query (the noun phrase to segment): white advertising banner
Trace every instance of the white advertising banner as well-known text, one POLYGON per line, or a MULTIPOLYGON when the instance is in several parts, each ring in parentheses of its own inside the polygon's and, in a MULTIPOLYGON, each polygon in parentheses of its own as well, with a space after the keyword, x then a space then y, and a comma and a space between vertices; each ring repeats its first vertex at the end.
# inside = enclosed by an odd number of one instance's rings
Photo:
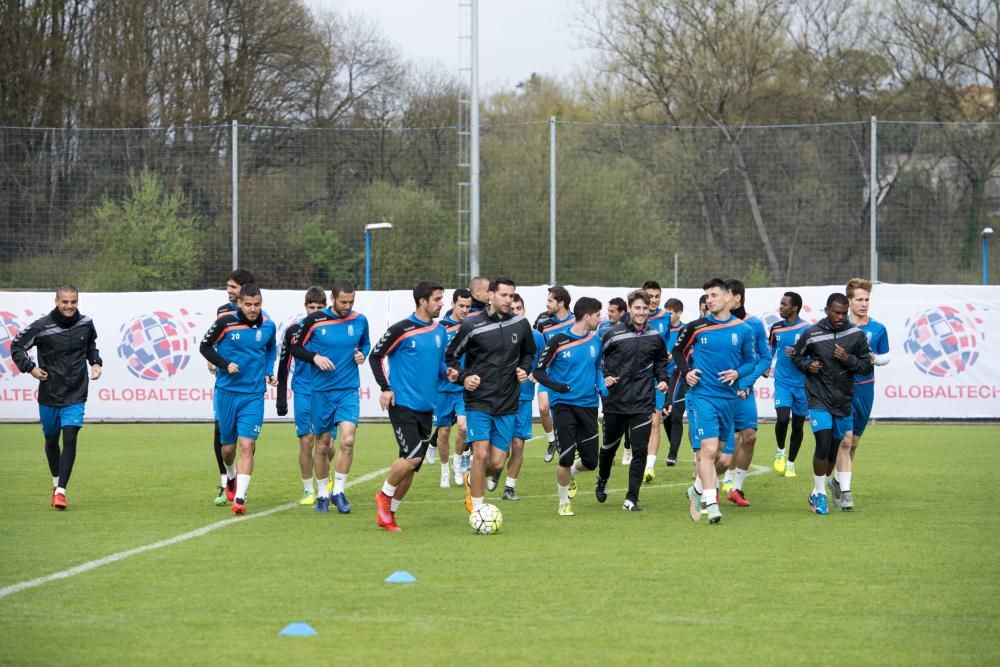
MULTIPOLYGON (((878 369, 873 417, 903 419, 1000 419, 1000 287, 904 285, 879 284, 873 291, 870 314, 888 328, 891 362, 878 369)), ((224 291, 195 291, 134 293, 80 293, 80 311, 92 317, 98 330, 98 346, 104 361, 103 376, 91 385, 86 412, 88 420, 179 421, 212 419, 213 378, 198 350, 200 341, 226 297, 224 291)), ((53 293, 0 292, 0 421, 31 421, 37 419, 37 381, 17 371, 10 357, 10 342, 19 330, 54 307, 53 293)), ((409 291, 360 292, 354 307, 368 317, 373 345, 389 324, 412 313, 413 303, 409 291)), ((278 325, 278 344, 286 327, 303 315, 303 290, 265 290, 264 309, 278 325)), ((786 288, 748 289, 747 309, 761 318, 767 328, 778 319, 776 308, 786 288)), ((827 296, 843 286, 791 288, 804 298, 803 318, 812 322, 822 317, 827 296)), ((378 389, 366 364, 361 373, 361 417, 384 417, 378 405, 378 389)), ((774 417, 771 379, 760 379, 754 388, 761 418, 774 417)), ((699 289, 664 290, 663 298, 678 298, 685 304, 684 321, 696 318, 699 289)), ((530 319, 545 308, 546 286, 520 288, 530 319)), ((573 298, 591 295, 605 303, 614 296, 625 296, 628 289, 567 286, 573 298)), ((265 417, 275 421, 274 392, 271 388, 265 417)))

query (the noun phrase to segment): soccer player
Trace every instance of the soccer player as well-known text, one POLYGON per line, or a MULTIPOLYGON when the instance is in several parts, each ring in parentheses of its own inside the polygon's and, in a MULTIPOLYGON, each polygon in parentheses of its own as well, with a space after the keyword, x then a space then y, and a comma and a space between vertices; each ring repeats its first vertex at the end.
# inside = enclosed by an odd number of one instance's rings
MULTIPOLYGON (((214 501, 217 506, 223 506, 231 502, 235 488, 235 478, 229 478, 223 458, 219 426, 215 421, 214 426, 213 447, 220 476, 220 481, 214 501)), ((256 280, 252 272, 244 268, 237 268, 228 275, 226 280, 227 302, 217 308, 217 318, 225 314, 237 312, 238 308, 236 304, 242 285, 250 283, 256 284, 256 280)), ((208 366, 210 372, 215 374, 216 368, 210 362, 208 366)))
POLYGON ((645 464, 645 455, 655 401, 654 392, 666 389, 668 354, 662 337, 657 330, 650 328, 647 322, 650 300, 649 294, 642 290, 635 290, 628 295, 628 318, 620 321, 603 335, 602 339, 603 351, 603 380, 608 392, 604 402, 604 439, 599 455, 599 467, 595 490, 596 499, 603 504, 607 497, 606 487, 622 436, 628 431, 634 452, 630 465, 628 486, 623 509, 637 511, 645 464))
POLYGON ((758 418, 756 402, 753 391, 753 383, 770 369, 771 355, 767 332, 761 320, 754 316, 749 316, 745 308, 745 284, 737 279, 731 279, 726 282, 730 292, 730 311, 732 315, 742 320, 752 329, 754 336, 754 350, 756 357, 756 365, 753 372, 748 376, 740 378, 738 389, 739 400, 734 404, 735 451, 731 466, 724 479, 723 489, 729 502, 742 507, 750 507, 745 497, 743 486, 752 461, 757 436, 758 418))
POLYGON ((480 276, 476 276, 470 279, 469 288, 472 298, 470 313, 477 313, 481 311, 486 307, 488 299, 490 279, 480 276))
MULTIPOLYGON (((660 441, 660 426, 662 422, 661 414, 666 403, 666 394, 662 391, 656 391, 654 409, 652 417, 650 434, 643 478, 645 483, 651 483, 655 478, 655 464, 660 441)), ((670 317, 668 311, 660 307, 662 293, 660 284, 654 280, 648 280, 642 284, 642 288, 650 297, 650 312, 647 320, 649 327, 655 329, 662 337, 666 345, 670 337, 670 317)))
POLYGON ((774 403, 776 411, 775 431, 777 446, 773 466, 775 471, 789 478, 796 476, 794 464, 803 438, 803 426, 808 414, 808 403, 806 395, 804 375, 791 361, 795 345, 809 324, 799 317, 803 301, 797 292, 786 292, 780 300, 778 311, 782 319, 771 327, 769 341, 774 359, 774 403), (791 427, 788 455, 784 452, 789 423, 791 427))
POLYGON ((700 450, 697 466, 698 472, 694 485, 687 490, 693 507, 702 503, 711 524, 719 523, 722 517, 717 501, 717 461, 720 439, 724 442, 733 434, 733 414, 738 397, 739 381, 753 373, 756 363, 753 332, 749 326, 729 312, 730 295, 727 282, 715 277, 703 285, 709 314, 685 326, 680 334, 672 355, 680 376, 689 386, 686 400, 693 442, 700 450))
MULTIPOLYGON (((311 426, 311 393, 308 377, 310 366, 302 362, 293 372, 291 386, 294 396, 294 420, 297 437, 299 441, 299 453, 298 458, 303 489, 303 494, 299 505, 312 506, 316 503, 313 485, 313 449, 314 439, 311 426)), ((287 398, 289 373, 293 371, 292 359, 290 352, 291 341, 301 327, 302 319, 287 327, 284 333, 278 361, 276 409, 278 416, 286 416, 288 411, 287 398)), ((304 304, 307 316, 326 307, 327 303, 325 292, 321 287, 313 286, 306 291, 304 304)))
POLYGON ((273 373, 276 357, 276 327, 262 310, 262 297, 259 287, 253 283, 246 283, 240 289, 236 312, 222 315, 209 328, 200 345, 200 353, 218 369, 216 373, 214 404, 216 420, 219 424, 223 455, 228 477, 235 473, 236 480, 231 509, 232 513, 239 515, 245 514, 246 497, 254 466, 254 449, 263 424, 265 383, 272 386, 278 385, 273 373), (237 444, 239 449, 239 463, 236 463, 237 444))
POLYGON ((536 349, 530 326, 526 319, 511 312, 515 284, 510 278, 498 277, 490 281, 488 308, 464 321, 446 351, 449 380, 463 385, 469 440, 472 444, 473 456, 471 470, 466 476, 466 508, 469 512, 483 504, 486 477, 500 471, 507 458, 517 411, 521 384, 526 381, 536 349))
POLYGON ((79 296, 77 288, 70 284, 57 288, 54 310, 23 328, 12 341, 10 349, 12 359, 21 373, 29 374, 40 382, 37 395, 46 456, 51 476, 51 506, 58 510, 67 510, 66 492, 76 457, 78 435, 83 426, 89 381, 100 379, 103 365, 96 343, 97 335, 92 319, 78 311, 79 296), (33 346, 37 351, 37 364, 27 353, 33 346), (62 447, 60 451, 60 434, 62 438, 62 447))
POLYGON ((358 368, 363 364, 370 350, 369 327, 366 317, 353 309, 356 295, 354 285, 345 280, 336 280, 331 289, 332 306, 308 315, 292 341, 291 353, 296 359, 314 365, 310 368, 312 432, 316 438, 314 462, 318 491, 315 508, 316 512, 327 512, 332 499, 339 513, 348 514, 352 508, 345 495, 346 482, 353 459, 353 450, 360 410, 360 376, 358 368), (338 430, 339 448, 334 457, 334 481, 331 497, 327 489, 334 427, 338 430))
MULTIPOLYGON (((854 504, 851 486, 854 459, 857 447, 869 421, 873 406, 875 377, 874 369, 869 373, 856 376, 852 406, 853 410, 853 430, 850 440, 845 439, 840 445, 836 466, 836 474, 830 481, 835 504, 845 511, 854 510, 854 504)), ((849 301, 849 320, 864 332, 871 351, 873 366, 882 366, 888 364, 890 360, 888 337, 886 326, 868 317, 872 282, 859 278, 852 278, 846 285, 846 295, 849 301)))
MULTIPOLYGON (((669 448, 665 464, 669 467, 675 466, 683 433, 683 420, 686 383, 676 383, 677 393, 668 394, 665 400, 666 407, 662 416, 668 421, 669 425, 666 429, 668 434, 669 448)), ((671 298, 665 302, 665 308, 670 315, 669 334, 666 347, 668 351, 673 350, 680 332, 685 325, 681 320, 683 309, 683 304, 679 299, 671 298)), ((668 378, 673 375, 675 365, 672 359, 668 362, 668 378)))
POLYGON ((556 475, 559 500, 558 515, 563 516, 574 516, 570 501, 577 493, 576 476, 578 472, 594 470, 598 462, 598 408, 601 396, 607 393, 602 368, 601 342, 595 333, 600 322, 601 302, 594 298, 582 297, 577 300, 573 308, 574 324, 568 329, 556 334, 549 339, 532 372, 533 377, 552 392, 550 399, 555 424, 558 431, 557 439, 559 458, 556 475), (574 460, 575 453, 579 453, 579 460, 574 460))
MULTIPOLYGON (((415 312, 407 318, 390 326, 373 348, 369 360, 374 377, 381 390, 380 403, 382 409, 388 411, 399 449, 399 457, 393 462, 382 488, 375 496, 377 525, 393 533, 400 530, 394 516, 412 483, 414 474, 419 471, 430 442, 434 407, 437 401, 439 379, 445 377, 444 355, 446 332, 435 320, 443 306, 443 287, 437 282, 422 280, 413 289, 415 312)), ((443 477, 447 481, 447 466, 443 477)))
POLYGON ((624 299, 616 297, 609 300, 607 308, 607 319, 600 323, 597 333, 599 337, 603 337, 604 333, 620 321, 622 317, 627 311, 628 307, 624 299))
POLYGON ((708 315, 707 298, 704 294, 699 298, 699 308, 700 316, 704 317, 708 315))
MULTIPOLYGON (((549 288, 546 303, 546 309, 536 320, 534 328, 541 332, 546 342, 558 333, 568 330, 576 321, 570 309, 571 298, 567 289, 559 284, 549 288)), ((553 460, 557 447, 557 435, 554 428, 554 421, 551 415, 548 391, 543 385, 538 387, 538 403, 541 423, 547 440, 547 448, 543 460, 547 463, 553 460)))
MULTIPOLYGON (((452 465, 455 484, 462 484, 462 475, 466 468, 463 463, 466 440, 466 419, 461 386, 451 383, 445 378, 439 382, 437 402, 434 412, 434 422, 436 429, 435 441, 440 454, 441 465, 440 488, 449 488, 449 441, 452 428, 457 424, 457 437, 455 443, 452 465)), ((470 289, 460 288, 453 291, 453 306, 439 322, 446 334, 445 345, 449 344, 470 312, 473 298, 470 289)))
POLYGON ((809 417, 816 443, 813 461, 814 489, 809 498, 809 506, 814 513, 822 515, 829 514, 825 485, 829 468, 832 464, 845 465, 849 471, 849 451, 838 446, 846 438, 850 441, 853 426, 852 407, 854 392, 854 375, 869 375, 873 369, 870 350, 865 333, 847 319, 849 301, 845 294, 833 293, 828 298, 825 311, 826 317, 807 329, 795 345, 792 361, 805 375, 805 383, 809 406, 809 417))

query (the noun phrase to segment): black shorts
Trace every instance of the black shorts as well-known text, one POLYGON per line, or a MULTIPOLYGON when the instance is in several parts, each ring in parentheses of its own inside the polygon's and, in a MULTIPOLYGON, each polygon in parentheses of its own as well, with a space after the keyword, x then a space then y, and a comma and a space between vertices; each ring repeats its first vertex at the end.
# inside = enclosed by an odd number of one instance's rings
POLYGON ((390 421, 397 441, 400 458, 409 459, 419 459, 415 471, 419 471, 430 442, 433 418, 433 412, 418 412, 402 406, 390 406, 388 410, 390 421))
POLYGON ((561 404, 552 406, 553 419, 556 431, 559 454, 559 466, 568 467, 573 465, 575 452, 579 451, 580 457, 585 467, 592 470, 596 467, 598 447, 598 409, 561 404))

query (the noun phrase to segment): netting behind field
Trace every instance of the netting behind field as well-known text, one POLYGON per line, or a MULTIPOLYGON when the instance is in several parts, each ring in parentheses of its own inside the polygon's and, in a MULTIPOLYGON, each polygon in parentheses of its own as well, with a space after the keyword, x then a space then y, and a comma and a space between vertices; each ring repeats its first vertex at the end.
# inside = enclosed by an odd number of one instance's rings
MULTIPOLYGON (((561 122, 556 124, 556 278, 560 283, 634 285, 650 277, 672 286, 676 253, 681 287, 698 286, 709 275, 739 276, 752 286, 842 283, 847 276, 870 276, 870 123, 734 128, 646 126, 561 122)), ((0 289, 32 289, 72 281, 85 290, 187 289, 220 286, 233 263, 232 127, 219 126, 144 130, 68 130, 0 128, 0 289)), ((372 288, 404 289, 426 276, 453 286, 463 277, 458 241, 469 237, 459 215, 459 146, 455 127, 407 129, 316 129, 240 126, 237 133, 237 262, 255 271, 264 287, 301 288, 343 277, 363 285, 366 224, 391 221, 393 229, 373 233, 372 288)), ((987 124, 877 123, 879 279, 890 282, 978 283, 981 275, 981 229, 1000 224, 1000 126, 987 124)), ((481 136, 480 273, 512 275, 520 284, 547 284, 550 271, 550 126, 548 122, 484 127, 481 136)), ((999 252, 992 253, 991 277, 1000 276, 999 252)))

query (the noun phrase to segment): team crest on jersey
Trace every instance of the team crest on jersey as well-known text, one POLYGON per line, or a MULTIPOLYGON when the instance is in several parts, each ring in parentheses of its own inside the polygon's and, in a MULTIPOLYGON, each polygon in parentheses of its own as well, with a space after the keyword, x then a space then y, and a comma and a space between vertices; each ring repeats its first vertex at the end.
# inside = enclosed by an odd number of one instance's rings
POLYGON ((592 345, 590 348, 590 355, 592 358, 596 358, 596 347, 595 349, 592 345))
POLYGON ((256 332, 256 341, 259 342, 262 340, 262 336, 263 334, 262 332, 259 328, 256 332))
POLYGON ((440 335, 435 335, 435 339, 436 347, 440 348, 442 344, 442 340, 440 335))
POLYGON ((518 343, 518 335, 517 333, 513 333, 511 339, 514 344, 518 343))
POLYGON ((735 332, 731 334, 732 345, 736 346, 737 345, 739 344, 738 340, 738 336, 735 332))
POLYGON ((349 324, 348 329, 348 335, 350 336, 354 336, 354 326, 349 324))

